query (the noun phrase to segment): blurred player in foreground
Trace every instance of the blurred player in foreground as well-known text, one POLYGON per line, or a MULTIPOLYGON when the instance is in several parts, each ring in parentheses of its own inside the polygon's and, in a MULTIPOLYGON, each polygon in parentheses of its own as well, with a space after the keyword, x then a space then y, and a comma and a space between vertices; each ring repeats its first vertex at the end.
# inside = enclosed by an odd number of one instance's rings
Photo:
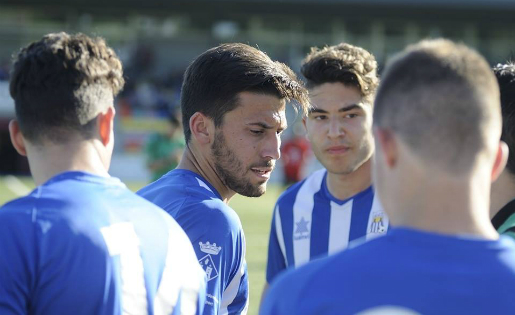
POLYGON ((19 153, 27 156, 37 188, 28 195, 5 204, 0 210, 0 314, 199 314, 205 299, 205 276, 196 261, 194 252, 185 233, 163 210, 131 192, 117 179, 109 176, 108 172, 113 146, 113 98, 124 85, 121 63, 112 49, 100 38, 90 38, 81 34, 52 33, 22 49, 16 58, 10 84, 10 92, 15 102, 16 118, 9 125, 12 143, 19 153))
POLYGON ((501 140, 507 143, 510 152, 506 168, 499 177, 492 185, 491 208, 492 223, 499 233, 508 235, 515 238, 515 64, 509 63, 503 65, 499 64, 494 69, 500 88, 500 92, 503 122, 503 126, 501 140))
POLYGON ((351 241, 363 238, 368 239, 387 233, 388 221, 371 185, 371 159, 373 152, 372 121, 373 101, 379 80, 376 73, 377 65, 374 56, 364 49, 347 44, 340 44, 320 49, 314 48, 303 61, 302 72, 307 81, 311 106, 309 113, 303 121, 312 149, 318 160, 325 168, 315 172, 283 193, 278 200, 273 215, 270 237, 266 279, 268 284, 282 271, 289 267, 297 267, 313 259, 326 256, 345 249, 351 241))
POLYGON ((196 251, 197 256, 208 277, 208 292, 204 314, 245 314, 248 306, 248 282, 245 258, 245 240, 239 216, 226 204, 235 193, 250 197, 258 197, 265 193, 267 182, 280 155, 281 133, 287 126, 285 114, 286 100, 296 100, 304 113, 307 106, 307 92, 291 70, 286 65, 273 61, 263 52, 244 44, 225 44, 208 50, 195 59, 186 71, 182 88, 181 103, 184 130, 187 146, 178 167, 138 192, 142 196, 162 207, 172 215, 187 233, 196 251))
POLYGON ((473 50, 446 40, 431 40, 409 47, 387 66, 376 97, 373 122, 376 147, 373 168, 374 183, 385 209, 394 228, 387 235, 330 257, 319 260, 281 276, 273 283, 260 314, 439 314, 509 314, 515 310, 513 291, 515 284, 515 242, 509 238, 499 236, 490 223, 489 214, 490 185, 501 173, 506 163, 507 146, 499 140, 501 133, 501 113, 499 101, 499 87, 487 62, 473 50))

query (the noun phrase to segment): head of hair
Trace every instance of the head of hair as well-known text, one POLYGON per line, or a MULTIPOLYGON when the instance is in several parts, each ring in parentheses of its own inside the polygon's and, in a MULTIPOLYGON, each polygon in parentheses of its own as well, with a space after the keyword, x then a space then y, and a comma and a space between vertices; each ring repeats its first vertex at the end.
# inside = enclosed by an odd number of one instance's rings
POLYGON ((218 45, 210 49, 199 56, 190 64, 185 73, 181 93, 181 105, 183 125, 186 141, 190 140, 191 132, 189 125, 189 120, 194 113, 200 112, 212 119, 217 127, 222 124, 225 113, 234 110, 238 105, 238 93, 245 91, 274 95, 281 99, 294 100, 303 112, 307 112, 308 102, 306 90, 291 69, 283 63, 273 61, 263 52, 246 44, 236 43, 218 45))
POLYGON ((40 143, 43 139, 58 143, 69 140, 70 135, 79 135, 87 139, 91 138, 94 134, 95 118, 101 111, 113 105, 113 97, 122 89, 124 82, 121 63, 114 51, 108 47, 102 38, 91 38, 82 34, 70 35, 62 32, 45 35, 41 40, 32 43, 21 49, 15 58, 10 81, 10 93, 15 103, 15 112, 23 136, 34 143, 40 143))
POLYGON ((500 94, 502 113, 503 124, 501 140, 507 143, 510 152, 506 168, 511 173, 515 174, 515 63, 511 62, 504 64, 499 64, 493 68, 500 88, 500 94))
POLYGON ((373 55, 365 49, 345 43, 322 48, 312 47, 310 52, 305 58, 302 63, 301 71, 307 82, 306 84, 307 88, 312 89, 325 83, 341 83, 349 87, 354 87, 358 89, 364 99, 371 104, 379 82, 377 74, 377 63, 373 55))
POLYGON ((486 60, 471 48, 442 39, 423 41, 407 48, 393 59, 386 67, 375 100, 374 125, 392 130, 408 146, 411 151, 426 163, 452 174, 465 174, 471 170, 482 153, 492 153, 495 143, 500 138, 495 139, 496 130, 500 133, 500 119, 499 89, 494 76, 486 60))

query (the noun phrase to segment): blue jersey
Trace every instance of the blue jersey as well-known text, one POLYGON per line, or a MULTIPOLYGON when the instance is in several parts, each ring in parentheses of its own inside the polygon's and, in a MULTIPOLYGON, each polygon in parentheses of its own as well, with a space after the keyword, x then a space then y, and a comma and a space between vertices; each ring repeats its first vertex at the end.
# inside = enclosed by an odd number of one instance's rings
POLYGON ((326 183, 327 171, 323 169, 315 172, 307 178, 291 187, 281 195, 276 204, 273 216, 270 237, 266 277, 269 284, 278 273, 289 267, 297 267, 316 258, 323 257, 345 249, 352 242, 358 240, 367 240, 386 233, 388 226, 388 219, 371 187, 345 200, 338 200, 330 194, 326 183))
POLYGON ((199 313, 205 299, 205 278, 201 269, 197 267, 194 253, 187 237, 177 224, 161 209, 131 192, 118 180, 76 171, 61 173, 37 188, 27 196, 5 204, 0 210, 0 314, 160 314, 199 313))
POLYGON ((403 314, 446 315, 465 314, 469 315, 500 314, 513 314, 515 307, 513 292, 515 285, 515 241, 504 236, 495 241, 447 236, 403 228, 397 228, 392 230, 385 236, 329 257, 315 261, 300 268, 280 275, 272 284, 261 310, 261 315, 276 314, 320 315, 335 314, 403 314))
POLYGON ((221 197, 212 185, 199 175, 189 170, 175 169, 144 188, 137 193, 166 210, 181 226, 189 237, 193 245, 200 264, 204 269, 208 278, 206 303, 203 314, 246 314, 248 306, 248 286, 247 269, 245 259, 245 240, 240 220, 235 211, 222 201, 221 197))

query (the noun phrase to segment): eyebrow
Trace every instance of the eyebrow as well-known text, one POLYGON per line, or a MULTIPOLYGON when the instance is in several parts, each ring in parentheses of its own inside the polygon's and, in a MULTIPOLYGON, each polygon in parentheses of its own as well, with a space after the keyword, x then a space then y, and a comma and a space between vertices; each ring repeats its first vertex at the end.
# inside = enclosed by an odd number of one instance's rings
MULTIPOLYGON (((361 109, 364 107, 359 104, 351 104, 351 105, 343 107, 338 110, 338 112, 346 112, 355 109, 361 109)), ((329 112, 325 110, 319 108, 313 107, 309 112, 309 114, 314 113, 321 113, 325 114, 329 112)))
MULTIPOLYGON (((267 124, 263 122, 252 122, 254 123, 249 123, 246 125, 251 126, 256 126, 260 127, 264 129, 273 129, 274 127, 267 124)), ((281 125, 280 128, 284 129, 283 130, 287 128, 287 127, 286 123, 285 125, 281 125)))

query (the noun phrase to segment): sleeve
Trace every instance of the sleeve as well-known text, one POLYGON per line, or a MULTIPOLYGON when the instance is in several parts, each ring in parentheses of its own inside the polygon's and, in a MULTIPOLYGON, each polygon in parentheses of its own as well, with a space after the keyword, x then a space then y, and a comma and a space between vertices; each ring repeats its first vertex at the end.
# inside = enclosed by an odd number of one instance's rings
POLYGON ((284 256, 285 258, 284 239, 283 241, 282 229, 281 221, 279 209, 279 203, 277 203, 275 208, 273 214, 270 232, 268 252, 266 275, 266 281, 270 284, 273 279, 277 276, 277 274, 286 269, 287 265, 284 256), (280 240, 282 240, 282 244, 280 240))
POLYGON ((29 304, 30 293, 35 281, 34 277, 35 273, 32 263, 34 259, 32 230, 29 218, 24 222, 22 214, 6 213, 8 210, 0 208, 0 308, 0 314, 27 314, 26 306, 29 304))
POLYGON ((207 281, 207 292, 203 315, 214 314, 245 314, 248 306, 248 284, 247 269, 245 259, 245 240, 239 219, 229 216, 221 210, 209 209, 203 220, 206 223, 199 226, 204 228, 196 233, 188 233, 201 267, 205 270, 207 281))

